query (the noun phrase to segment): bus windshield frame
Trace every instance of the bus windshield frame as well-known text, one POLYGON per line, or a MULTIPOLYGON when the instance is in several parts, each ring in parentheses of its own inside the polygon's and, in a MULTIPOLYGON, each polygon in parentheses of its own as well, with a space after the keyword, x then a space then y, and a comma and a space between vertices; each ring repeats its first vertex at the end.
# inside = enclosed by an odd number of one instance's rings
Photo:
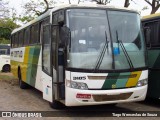
POLYGON ((66 9, 66 22, 71 32, 71 38, 67 54, 67 68, 79 69, 86 70, 94 70, 92 71, 99 70, 103 71, 110 70, 131 70, 130 64, 126 61, 128 60, 124 52, 124 49, 127 53, 133 67, 132 70, 137 69, 146 68, 146 49, 144 41, 144 37, 142 32, 140 18, 139 14, 135 12, 115 10, 97 9, 75 8, 77 9, 66 9), (121 41, 125 49, 120 48, 118 41, 121 41), (98 69, 97 67, 97 63, 100 63, 98 69), (116 39, 118 34, 118 40, 116 39), (107 48, 104 50, 104 46, 107 48))

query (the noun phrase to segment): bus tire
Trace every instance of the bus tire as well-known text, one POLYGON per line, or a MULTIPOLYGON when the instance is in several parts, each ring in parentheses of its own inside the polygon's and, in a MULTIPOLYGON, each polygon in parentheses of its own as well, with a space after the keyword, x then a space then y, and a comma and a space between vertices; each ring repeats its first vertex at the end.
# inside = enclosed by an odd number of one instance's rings
POLYGON ((10 66, 11 65, 7 64, 3 66, 2 71, 5 72, 10 72, 10 66))
POLYGON ((51 104, 51 102, 49 103, 51 107, 51 108, 56 109, 61 109, 65 108, 65 105, 58 101, 54 100, 51 104))
POLYGON ((20 69, 18 71, 19 84, 19 87, 22 89, 27 89, 28 88, 28 84, 27 84, 23 81, 22 81, 20 69))

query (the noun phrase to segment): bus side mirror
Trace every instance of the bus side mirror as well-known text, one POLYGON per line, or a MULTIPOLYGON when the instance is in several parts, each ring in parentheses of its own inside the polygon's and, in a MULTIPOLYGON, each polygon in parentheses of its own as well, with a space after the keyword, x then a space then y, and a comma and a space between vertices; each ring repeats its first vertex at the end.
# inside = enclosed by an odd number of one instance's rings
POLYGON ((147 46, 150 46, 151 48, 151 29, 148 27, 144 27, 144 35, 147 46))
POLYGON ((60 45, 64 47, 65 47, 69 44, 71 37, 70 38, 71 34, 70 29, 68 27, 64 26, 60 28, 60 45))

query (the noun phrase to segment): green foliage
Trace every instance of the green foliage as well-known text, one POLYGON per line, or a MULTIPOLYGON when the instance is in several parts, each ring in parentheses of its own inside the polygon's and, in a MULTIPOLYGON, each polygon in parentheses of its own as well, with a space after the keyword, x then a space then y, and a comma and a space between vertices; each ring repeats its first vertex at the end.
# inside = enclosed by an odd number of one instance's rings
POLYGON ((144 6, 142 9, 142 11, 149 9, 147 6, 144 6))
POLYGON ((5 19, 0 19, 0 27, 7 28, 12 30, 18 27, 20 26, 18 25, 15 23, 14 23, 12 19, 8 18, 3 18, 5 19))
POLYGON ((5 38, 0 38, 0 44, 10 44, 10 40, 4 39, 5 38))
POLYGON ((0 38, 10 39, 10 36, 11 30, 6 28, 0 28, 0 38))
POLYGON ((156 13, 159 8, 160 8, 160 0, 143 0, 150 5, 152 9, 150 14, 152 14, 156 13))
POLYGON ((25 16, 17 18, 18 20, 24 23, 30 22, 30 21, 34 19, 34 16, 33 18, 30 14, 29 16, 25 16))
POLYGON ((7 43, 6 44, 10 43, 10 37, 12 30, 20 26, 18 25, 15 23, 14 23, 12 19, 7 18, 3 18, 3 20, 1 17, 0 22, 0 43, 5 43, 3 44, 7 43))
POLYGON ((27 16, 28 15, 35 17, 39 16, 43 14, 49 10, 47 9, 49 9, 53 8, 49 6, 53 6, 55 0, 41 0, 37 1, 33 0, 28 0, 30 1, 26 2, 27 3, 23 5, 23 7, 27 16))

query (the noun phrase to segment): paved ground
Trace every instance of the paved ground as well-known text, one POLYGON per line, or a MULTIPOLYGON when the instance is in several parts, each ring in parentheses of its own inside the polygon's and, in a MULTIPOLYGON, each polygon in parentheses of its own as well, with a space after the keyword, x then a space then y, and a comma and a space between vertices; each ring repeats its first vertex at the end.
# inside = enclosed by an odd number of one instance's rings
MULTIPOLYGON (((115 106, 104 105, 98 106, 77 107, 72 107, 66 108, 62 110, 61 111, 50 108, 50 107, 47 101, 43 100, 41 92, 33 88, 29 89, 23 90, 19 88, 17 80, 15 80, 9 73, 9 78, 7 77, 3 77, 4 74, 0 73, 0 111, 54 111, 55 114, 62 113, 56 118, 53 119, 83 119, 84 117, 89 120, 90 118, 84 116, 88 116, 94 117, 91 119, 107 119, 101 116, 103 116, 111 112, 113 113, 115 112, 116 113, 122 111, 126 112, 131 111, 129 112, 136 111, 152 111, 155 113, 160 112, 160 100, 149 100, 141 102, 129 103, 118 104, 115 106), (68 116, 70 117, 62 117, 64 116, 68 116), (70 116, 74 116, 72 118, 70 116)), ((146 119, 150 120, 151 118, 147 117, 148 118, 137 117, 133 118, 132 116, 132 119, 139 120, 143 119, 147 120, 146 119)), ((122 117, 118 119, 120 120, 131 119, 122 117)), ((113 117, 109 119, 116 119, 116 117, 113 117)), ((154 118, 152 117, 152 119, 157 119, 159 118, 154 118)), ((49 118, 44 118, 47 119, 51 119, 49 118)), ((14 119, 17 120, 17 118, 14 119)), ((2 119, 1 117, 0 120, 2 119)), ((5 119, 7 118, 2 118, 5 119)))

